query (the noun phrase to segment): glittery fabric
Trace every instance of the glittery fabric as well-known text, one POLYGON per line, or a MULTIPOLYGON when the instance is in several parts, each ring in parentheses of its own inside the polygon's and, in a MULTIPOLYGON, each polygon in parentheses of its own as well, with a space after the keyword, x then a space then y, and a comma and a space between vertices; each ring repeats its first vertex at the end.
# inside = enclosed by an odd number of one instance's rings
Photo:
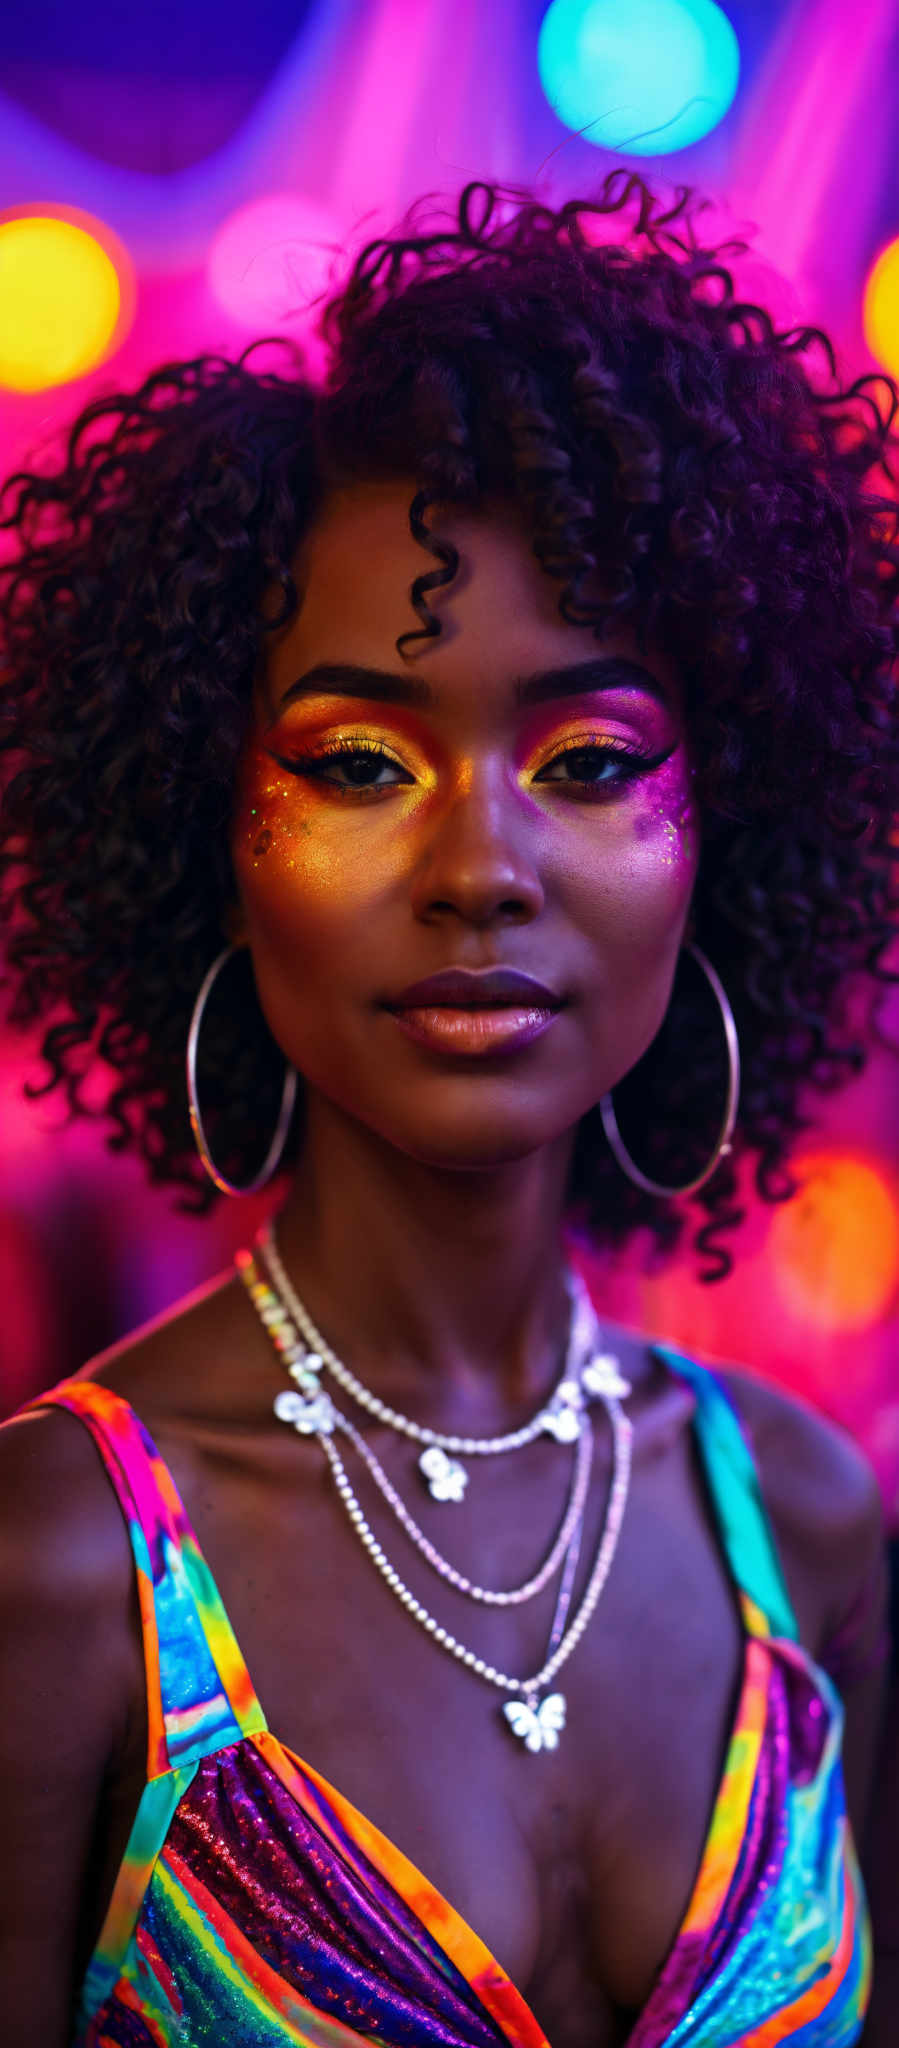
MULTIPOLYGON (((81 1990, 72 2048, 345 2048, 371 2041, 393 2048, 549 2048, 524 1999, 471 1929, 390 1841, 269 1731, 218 1593, 166 1466, 131 1407, 103 1386, 74 1380, 41 1398, 78 1414, 95 1438, 129 1524, 144 1633, 149 1729, 147 1781, 103 1928, 81 1990)), ((695 1430, 725 1553, 738 1590, 745 1632, 743 1685, 700 1869, 683 1924, 626 2048, 849 2048, 860 2036, 871 1976, 868 1921, 846 1813, 840 1755, 843 1711, 833 1684, 802 1649, 749 1450, 728 1395, 706 1368, 664 1349, 665 1360, 696 1392, 695 1430)))

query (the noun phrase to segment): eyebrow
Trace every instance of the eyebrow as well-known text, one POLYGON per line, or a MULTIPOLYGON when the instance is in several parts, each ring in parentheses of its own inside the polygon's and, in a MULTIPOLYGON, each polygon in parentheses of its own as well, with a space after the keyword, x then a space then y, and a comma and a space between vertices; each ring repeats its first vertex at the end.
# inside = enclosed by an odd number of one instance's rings
MULTIPOLYGON (((513 686, 515 702, 523 707, 563 698, 616 689, 642 690, 670 708, 670 694, 658 677, 641 663, 609 654, 517 677, 513 686)), ((290 685, 279 702, 278 710, 305 696, 325 694, 342 695, 420 708, 434 708, 439 700, 432 686, 422 679, 353 663, 321 663, 314 666, 290 685)))

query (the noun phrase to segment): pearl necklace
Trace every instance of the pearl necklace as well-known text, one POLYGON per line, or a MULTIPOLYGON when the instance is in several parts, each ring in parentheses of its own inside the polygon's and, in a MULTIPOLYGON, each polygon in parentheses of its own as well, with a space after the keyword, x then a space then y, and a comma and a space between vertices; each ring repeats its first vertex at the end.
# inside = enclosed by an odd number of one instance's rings
POLYGON ((617 1405, 613 1423, 613 1476, 606 1519, 589 1582, 573 1622, 538 1672, 527 1678, 510 1676, 477 1655, 446 1630, 406 1586, 390 1563, 368 1524, 347 1477, 343 1463, 330 1435, 323 1435, 322 1444, 331 1465, 337 1489, 359 1538, 384 1580, 410 1614, 438 1644, 475 1673, 503 1691, 523 1694, 524 1700, 510 1703, 516 1706, 527 1704, 527 1695, 540 1694, 570 1656, 586 1630, 607 1579, 617 1544, 629 1485, 632 1425, 617 1405))
POLYGON ((577 1533, 586 1502, 593 1451, 592 1429, 578 1427, 576 1454, 567 1510, 551 1551, 535 1575, 518 1588, 498 1590, 485 1588, 463 1576, 436 1548, 411 1515, 371 1447, 318 1383, 319 1363, 295 1359, 296 1335, 286 1308, 276 1292, 261 1279, 249 1253, 238 1252, 235 1264, 276 1349, 288 1363, 288 1371, 299 1391, 284 1391, 275 1398, 274 1411, 280 1420, 292 1425, 303 1435, 342 1430, 362 1458, 386 1502, 413 1543, 439 1575, 476 1602, 498 1606, 516 1605, 535 1597, 559 1568, 577 1533))
MULTIPOLYGON (((561 1692, 537 1698, 577 1646, 591 1618, 606 1581, 616 1549, 629 1485, 632 1427, 619 1405, 618 1392, 630 1392, 611 1356, 593 1354, 582 1367, 580 1384, 568 1393, 564 1406, 574 1421, 578 1449, 569 1504, 558 1536, 540 1571, 519 1588, 499 1592, 480 1587, 450 1566, 418 1527, 369 1446, 320 1385, 316 1373, 335 1358, 303 1309, 303 1319, 314 1333, 315 1351, 304 1351, 284 1301, 262 1279, 251 1253, 238 1252, 236 1266, 253 1304, 299 1391, 278 1394, 274 1412, 303 1435, 316 1435, 329 1462, 336 1489, 353 1528, 382 1578, 408 1613, 442 1649, 500 1690, 521 1694, 502 1707, 509 1726, 531 1752, 556 1747, 566 1716, 566 1702, 561 1692), (526 1679, 513 1678, 477 1655, 446 1630, 402 1581, 371 1529, 351 1485, 333 1436, 339 1428, 353 1443, 404 1529, 436 1572, 473 1599, 492 1605, 510 1605, 536 1596, 565 1558, 547 1656, 539 1672, 526 1679), (600 1399, 609 1416, 613 1441, 613 1473, 605 1521, 590 1578, 573 1623, 565 1629, 579 1550, 593 1451, 593 1431, 584 1412, 585 1397, 600 1399), (592 1385, 588 1377, 593 1364, 599 1368, 592 1385)), ((573 1280, 574 1310, 566 1368, 570 1361, 575 1325, 582 1339, 595 1319, 585 1290, 573 1280)), ((449 1439, 429 1431, 437 1449, 443 1444, 512 1449, 510 1439, 449 1439)), ((384 1420, 392 1414, 337 1360, 341 1373, 366 1395, 363 1407, 376 1402, 384 1420)), ((303 1308, 287 1280, 292 1307, 303 1308)), ((401 1417, 409 1426, 403 1433, 416 1435, 420 1427, 401 1417)), ((531 1424, 525 1442, 540 1433, 531 1424)))
POLYGON ((584 1393, 588 1398, 625 1397, 631 1390, 621 1374, 618 1358, 600 1349, 601 1338, 592 1305, 581 1280, 569 1269, 565 1279, 573 1310, 563 1371, 550 1398, 525 1425, 504 1435, 479 1438, 443 1433, 418 1423, 383 1402, 366 1387, 334 1353, 291 1284, 277 1248, 272 1222, 258 1232, 257 1246, 276 1289, 305 1339, 305 1349, 298 1341, 284 1347, 285 1364, 301 1363, 313 1372, 325 1366, 335 1380, 364 1411, 383 1424, 428 1447, 419 1459, 419 1468, 435 1499, 462 1501, 468 1475, 458 1456, 493 1456, 522 1448, 546 1432, 562 1443, 577 1441, 584 1393), (589 1351, 589 1363, 584 1369, 583 1360, 589 1351))
MULTIPOLYGON (((468 1597, 481 1604, 500 1607, 522 1604, 537 1596, 562 1565, 582 1520, 587 1498, 593 1454, 593 1434, 589 1426, 582 1428, 577 1441, 575 1462, 567 1507, 557 1536, 544 1562, 535 1575, 518 1587, 506 1590, 486 1589, 464 1576, 441 1554, 415 1521, 384 1471, 371 1448, 349 1421, 335 1410, 336 1426, 342 1428, 367 1466, 382 1495, 410 1539, 438 1575, 468 1597)), ((276 1413, 290 1419, 283 1409, 276 1405, 276 1413)), ((277 1397, 282 1402, 291 1400, 290 1394, 277 1397)))

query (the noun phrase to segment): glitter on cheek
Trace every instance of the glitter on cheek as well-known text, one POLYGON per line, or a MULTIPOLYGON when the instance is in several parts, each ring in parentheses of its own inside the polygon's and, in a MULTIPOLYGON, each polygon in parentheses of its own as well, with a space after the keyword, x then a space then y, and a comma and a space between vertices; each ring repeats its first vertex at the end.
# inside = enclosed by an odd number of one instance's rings
POLYGON ((669 772, 654 780, 654 788, 646 793, 648 800, 634 819, 634 838, 655 853, 665 867, 683 872, 694 869, 698 853, 698 815, 693 797, 686 786, 682 761, 674 760, 665 765, 669 772))
POLYGON ((663 857, 665 864, 673 867, 692 866, 695 860, 696 846, 695 816, 691 805, 686 805, 677 819, 665 818, 662 827, 662 834, 665 850, 663 857))
POLYGON ((232 830, 232 850, 238 868, 254 873, 263 862, 268 867, 289 862, 298 834, 307 835, 311 830, 311 823, 303 803, 301 786, 296 778, 285 773, 259 743, 252 743, 241 765, 235 795, 232 830))

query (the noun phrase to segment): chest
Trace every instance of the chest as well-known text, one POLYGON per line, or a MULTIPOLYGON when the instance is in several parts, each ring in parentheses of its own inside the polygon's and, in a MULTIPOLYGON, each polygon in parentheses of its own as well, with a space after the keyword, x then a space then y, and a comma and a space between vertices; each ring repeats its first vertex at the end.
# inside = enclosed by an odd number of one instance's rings
MULTIPOLYGON (((660 1456, 637 1461, 618 1550, 597 1613, 556 1683, 567 1699, 567 1724, 557 1749, 532 1756, 512 1735, 501 1714, 503 1695, 444 1654, 397 1603, 360 1548, 314 1445, 286 1443, 301 1459, 276 1460, 262 1489, 251 1460, 180 1458, 176 1441, 163 1448, 185 1497, 273 1734, 335 1786, 416 1865, 475 1931, 528 1999, 554 2048, 600 2048, 621 2041, 648 1995, 686 1913, 701 1861, 740 1690, 744 1646, 734 1597, 687 1431, 660 1456)), ((564 1465, 533 1456, 473 1482, 465 1511, 415 1502, 429 1533, 463 1570, 489 1584, 510 1585, 534 1568, 564 1502, 564 1465)), ((528 1605, 500 1612, 475 1606, 435 1577, 390 1531, 390 1550, 411 1589, 476 1653, 510 1673, 530 1674, 544 1659, 553 1606, 553 1588, 528 1605)), ((579 1598, 602 1530, 607 1490, 600 1474, 585 1524, 579 1598)), ((401 1445, 395 1479, 410 1494, 401 1445)))

